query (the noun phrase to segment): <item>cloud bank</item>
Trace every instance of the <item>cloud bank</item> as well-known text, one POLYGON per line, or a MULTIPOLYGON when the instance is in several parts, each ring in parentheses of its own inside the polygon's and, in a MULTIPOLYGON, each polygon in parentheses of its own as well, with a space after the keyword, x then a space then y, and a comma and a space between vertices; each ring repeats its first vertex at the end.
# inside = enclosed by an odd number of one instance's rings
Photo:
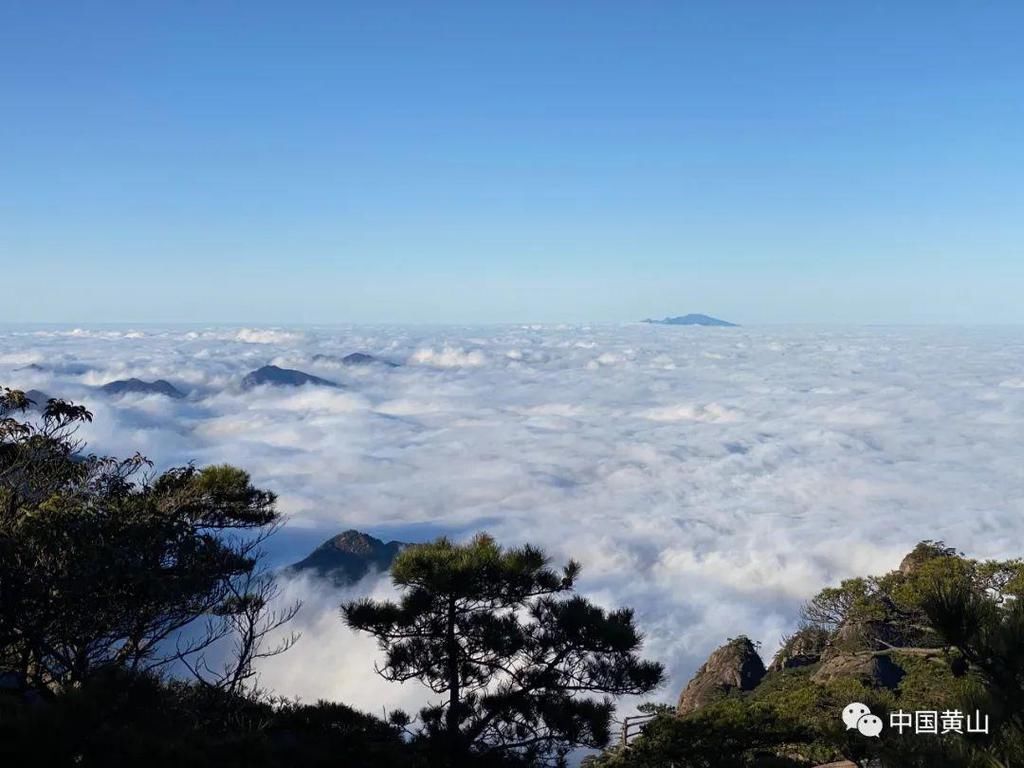
MULTIPOLYGON (((844 577, 889 569, 921 538, 940 538, 976 556, 1017 556, 1024 528, 1024 334, 1020 329, 710 329, 635 325, 610 327, 372 328, 0 329, 0 383, 85 401, 97 416, 86 435, 95 451, 126 454, 139 449, 161 465, 228 461, 248 468, 257 482, 276 491, 291 523, 273 547, 276 563, 298 559, 322 539, 350 527, 404 541, 487 530, 506 543, 536 542, 560 561, 573 556, 585 564, 580 588, 603 605, 632 605, 647 636, 647 653, 667 664, 671 682, 657 696, 671 701, 711 648, 742 632, 763 641, 768 653, 795 624, 800 604, 820 587, 844 577), (242 375, 268 362, 297 368, 341 382, 343 389, 239 390, 242 375), (94 387, 129 376, 166 379, 188 394, 181 402, 153 396, 106 397, 94 387), (358 350, 406 365, 347 368, 312 359, 315 354, 340 356, 358 350)), ((266 682, 284 695, 335 696, 373 710, 405 705, 423 692, 372 681, 373 643, 345 632, 337 613, 338 597, 300 582, 288 594, 305 594, 301 644, 266 670, 266 682)))

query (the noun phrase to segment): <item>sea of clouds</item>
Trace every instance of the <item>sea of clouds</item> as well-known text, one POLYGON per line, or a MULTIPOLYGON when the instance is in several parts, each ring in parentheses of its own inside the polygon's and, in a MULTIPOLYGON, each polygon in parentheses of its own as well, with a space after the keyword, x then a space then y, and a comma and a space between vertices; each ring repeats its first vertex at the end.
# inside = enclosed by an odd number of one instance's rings
MULTIPOLYGON (((125 454, 141 450, 161 466, 229 461, 249 469, 257 484, 275 490, 290 522, 270 547, 274 564, 296 561, 329 536, 353 527, 387 540, 422 541, 444 533, 460 539, 485 529, 507 544, 543 544, 557 562, 573 556, 585 565, 580 589, 603 606, 633 606, 646 637, 646 654, 665 662, 670 682, 652 698, 671 702, 711 649, 741 632, 763 642, 766 657, 797 624, 800 604, 820 588, 847 576, 888 571, 920 539, 942 539, 974 556, 1020 556, 1024 530, 1024 329, 892 328, 695 328, 639 325, 616 326, 526 326, 470 328, 0 328, 0 383, 85 402, 96 416, 85 433, 94 452, 125 454), (344 388, 240 389, 243 374, 267 363, 300 369, 342 383, 344 388), (107 397, 94 387, 125 377, 168 380, 189 394, 183 401, 154 396, 107 397), (343 355, 359 350, 401 365, 350 367, 312 361, 313 354, 343 355)), ((304 636, 292 651, 265 664, 262 683, 286 696, 338 698, 373 711, 419 703, 425 694, 414 683, 396 687, 375 677, 375 644, 344 629, 336 606, 346 595, 391 593, 386 579, 370 579, 342 594, 304 578, 283 584, 286 597, 305 601, 296 625, 304 636)))

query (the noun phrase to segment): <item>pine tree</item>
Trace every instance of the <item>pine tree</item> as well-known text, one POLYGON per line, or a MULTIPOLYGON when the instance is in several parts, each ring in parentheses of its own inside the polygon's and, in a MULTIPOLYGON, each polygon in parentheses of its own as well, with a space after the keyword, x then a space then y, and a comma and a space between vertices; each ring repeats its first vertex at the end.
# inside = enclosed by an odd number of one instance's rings
POLYGON ((446 539, 406 549, 392 565, 392 579, 403 592, 399 603, 362 600, 342 606, 348 625, 376 636, 386 657, 378 673, 392 681, 420 680, 444 700, 421 711, 421 739, 432 745, 442 745, 449 766, 463 766, 481 755, 521 759, 532 764, 559 764, 574 746, 602 747, 608 743, 614 707, 610 696, 647 693, 663 681, 662 666, 638 657, 642 639, 629 609, 606 612, 572 592, 581 567, 572 560, 558 573, 541 550, 530 546, 504 550, 485 534, 462 546, 446 539))

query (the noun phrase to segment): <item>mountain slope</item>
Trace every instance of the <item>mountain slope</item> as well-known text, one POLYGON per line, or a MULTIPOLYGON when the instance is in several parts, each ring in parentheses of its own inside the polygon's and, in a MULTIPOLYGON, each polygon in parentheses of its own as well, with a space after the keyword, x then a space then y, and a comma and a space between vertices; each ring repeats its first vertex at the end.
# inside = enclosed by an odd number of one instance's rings
POLYGON ((675 325, 690 325, 720 327, 738 327, 737 324, 706 315, 702 314, 687 314, 687 315, 672 317, 667 317, 661 320, 646 319, 643 322, 650 324, 675 325))
POLYGON ((241 382, 242 388, 246 390, 265 385, 280 386, 302 386, 308 384, 316 386, 339 387, 337 383, 298 370, 282 368, 272 365, 267 365, 253 371, 246 375, 241 382))
POLYGON ((134 377, 126 380, 116 380, 103 385, 100 389, 107 394, 117 396, 130 393, 149 394, 158 394, 177 399, 184 398, 185 394, 165 380, 157 380, 153 382, 147 382, 134 377))
POLYGON ((354 530, 349 530, 326 541, 304 559, 290 566, 287 570, 291 574, 308 573, 330 580, 340 586, 355 583, 371 571, 386 571, 400 551, 408 545, 396 541, 384 542, 367 534, 354 530))

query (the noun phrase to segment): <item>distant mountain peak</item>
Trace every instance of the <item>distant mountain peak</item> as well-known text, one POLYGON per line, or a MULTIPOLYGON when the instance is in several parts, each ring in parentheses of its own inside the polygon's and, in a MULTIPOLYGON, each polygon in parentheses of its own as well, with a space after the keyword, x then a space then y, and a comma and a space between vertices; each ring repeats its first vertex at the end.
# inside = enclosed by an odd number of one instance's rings
POLYGON ((325 541, 308 556, 286 569, 291 573, 311 573, 319 577, 328 579, 340 586, 356 583, 371 571, 387 571, 399 552, 408 545, 397 541, 384 542, 368 534, 355 530, 348 530, 325 541))
POLYGON ((32 402, 28 409, 41 412, 45 410, 51 397, 47 394, 39 390, 31 389, 24 392, 25 396, 32 402))
POLYGON ((382 541, 370 535, 354 529, 350 529, 327 540, 319 546, 317 550, 325 550, 343 552, 360 555, 366 555, 371 554, 380 549, 384 545, 382 541))
POLYGON ((342 363, 346 365, 366 365, 376 363, 384 363, 388 365, 394 365, 391 363, 387 363, 387 361, 382 361, 370 354, 360 352, 356 352, 347 355, 342 358, 342 363))
POLYGON ((681 316, 671 317, 667 317, 661 320, 647 319, 642 322, 652 324, 675 325, 691 325, 721 327, 738 327, 736 324, 707 315, 695 313, 681 316))
POLYGON ((294 369, 281 368, 273 365, 266 365, 249 373, 243 378, 241 385, 243 389, 250 389, 262 385, 285 386, 300 386, 308 384, 317 386, 340 387, 337 383, 294 369))
POLYGON ((134 377, 124 380, 115 380, 103 385, 100 389, 105 393, 113 395, 121 395, 130 393, 149 394, 158 394, 177 399, 184 398, 185 394, 164 379, 148 382, 134 377))

